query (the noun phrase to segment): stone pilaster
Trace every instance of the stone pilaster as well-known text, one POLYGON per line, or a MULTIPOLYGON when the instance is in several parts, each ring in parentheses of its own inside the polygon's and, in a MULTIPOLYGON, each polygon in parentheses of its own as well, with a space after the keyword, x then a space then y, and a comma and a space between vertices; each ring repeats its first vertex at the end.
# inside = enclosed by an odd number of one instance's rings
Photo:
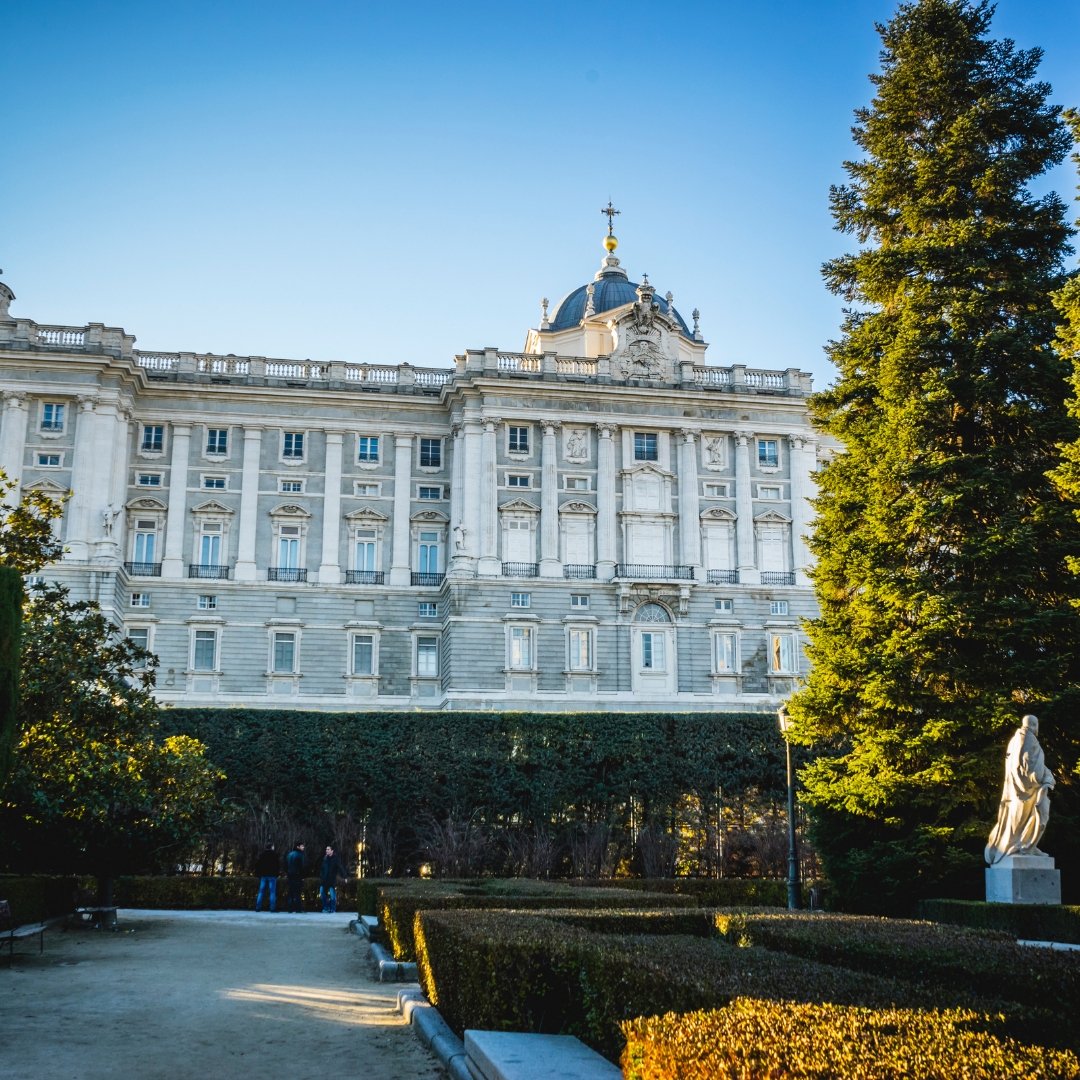
POLYGON ((336 430, 327 430, 325 434, 325 469, 322 536, 322 557, 319 573, 319 582, 325 584, 338 584, 341 580, 339 549, 340 539, 341 481, 344 432, 336 430))
POLYGON ((395 468, 392 537, 392 557, 389 584, 393 586, 408 586, 411 582, 410 549, 410 526, 413 435, 397 434, 395 438, 395 468))
POLYGON ((750 456, 754 433, 736 432, 736 474, 737 560, 740 584, 760 584, 756 563, 753 514, 753 502, 750 473, 750 456))
POLYGON ((680 431, 681 440, 679 454, 679 496, 678 503, 680 538, 681 564, 695 568, 695 577, 700 577, 701 557, 701 539, 698 490, 697 432, 688 428, 680 431))
POLYGON ((790 474, 792 527, 792 564, 796 574, 796 584, 809 587, 811 584, 806 572, 813 562, 809 548, 804 538, 809 534, 814 511, 808 500, 816 495, 813 473, 816 457, 816 445, 813 437, 801 436, 791 436, 789 440, 790 448, 790 474))
POLYGON ((557 432, 562 425, 557 422, 544 421, 542 425, 541 488, 541 507, 540 530, 541 548, 540 577, 562 578, 562 564, 560 560, 559 545, 557 459, 557 432))
POLYGON ((261 455, 261 442, 263 431, 262 426, 245 426, 243 430, 244 444, 241 501, 238 534, 237 558, 233 579, 253 581, 257 579, 256 552, 256 543, 261 455))
POLYGON ((172 429, 172 445, 169 493, 164 556, 162 560, 161 573, 162 578, 183 578, 183 554, 186 510, 186 494, 192 425, 174 425, 172 429))
POLYGON ((93 494, 94 462, 94 446, 96 434, 95 413, 96 398, 89 396, 80 396, 77 400, 78 410, 76 422, 71 480, 72 494, 68 509, 67 544, 66 557, 74 561, 89 561, 88 537, 90 504, 93 494))
POLYGON ((15 483, 15 488, 8 494, 8 501, 14 505, 20 497, 21 479, 25 455, 25 448, 28 417, 28 406, 25 396, 17 391, 6 391, 3 395, 3 414, 0 423, 0 466, 4 471, 8 480, 15 483))
POLYGON ((465 522, 464 489, 465 447, 465 426, 459 419, 451 423, 452 441, 450 520, 449 552, 447 560, 449 577, 473 576, 474 568, 468 556, 468 540, 465 522))
POLYGON ((614 577, 616 560, 616 531, 617 515, 615 485, 616 472, 614 435, 616 427, 610 424, 598 424, 597 477, 597 576, 599 580, 609 580, 614 577))
POLYGON ((494 417, 484 417, 481 444, 480 479, 480 531, 481 535, 479 575, 501 575, 501 564, 498 554, 498 514, 496 477, 498 427, 502 419, 494 417))

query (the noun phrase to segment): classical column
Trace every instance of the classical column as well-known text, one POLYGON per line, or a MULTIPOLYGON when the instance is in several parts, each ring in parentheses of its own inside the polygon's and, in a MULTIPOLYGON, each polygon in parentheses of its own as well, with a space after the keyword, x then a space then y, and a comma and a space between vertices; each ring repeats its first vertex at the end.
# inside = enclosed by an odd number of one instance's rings
POLYGON ((448 574, 452 577, 465 576, 471 574, 467 552, 467 541, 464 520, 465 516, 463 482, 465 450, 465 430, 462 421, 456 420, 451 423, 451 428, 453 440, 451 474, 450 528, 448 562, 448 574))
POLYGON ((183 578, 183 555, 186 508, 186 499, 191 431, 191 425, 174 425, 172 429, 172 447, 169 486, 169 498, 166 527, 165 550, 161 568, 161 578, 183 578))
POLYGON ((395 436, 395 469, 392 538, 392 558, 389 585, 394 586, 409 586, 411 582, 410 549, 410 525, 413 435, 399 434, 395 436))
POLYGON ((77 399, 78 411, 76 423, 71 478, 72 497, 69 503, 66 557, 76 561, 85 561, 89 560, 88 529, 89 504, 92 497, 92 493, 95 465, 93 454, 95 437, 95 397, 81 396, 77 399))
POLYGON ((126 516, 125 511, 128 487, 128 474, 131 450, 131 433, 132 411, 123 405, 117 411, 115 429, 115 441, 108 499, 108 517, 105 521, 105 541, 112 546, 105 554, 117 560, 124 549, 126 516))
POLYGON ((20 496, 21 476, 24 461, 28 411, 25 395, 16 391, 6 391, 3 395, 3 415, 0 424, 0 465, 10 482, 14 482, 15 486, 8 496, 8 502, 15 506, 20 496))
POLYGON ((699 577, 698 571, 701 565, 701 545, 698 488, 698 473, 696 431, 682 428, 679 455, 679 497, 678 501, 681 557, 681 565, 695 567, 695 577, 699 577))
POLYGON ((753 506, 750 472, 750 446, 754 439, 753 433, 736 433, 736 490, 737 536, 737 559, 740 584, 759 584, 755 561, 753 506))
POLYGON ((462 473, 463 503, 462 529, 465 553, 462 563, 463 569, 474 575, 480 551, 481 487, 480 481, 482 449, 482 424, 479 416, 466 413, 464 419, 464 461, 462 473))
POLYGON ((613 437, 616 427, 611 424, 598 424, 597 521, 596 525, 597 559, 597 577, 601 580, 610 580, 614 577, 616 561, 616 524, 617 518, 615 488, 615 447, 613 437))
POLYGON ((327 430, 325 434, 325 470, 322 539, 322 558, 319 574, 319 583, 338 584, 341 580, 339 556, 343 431, 327 430))
POLYGON ((480 493, 480 531, 481 535, 479 575, 501 575, 501 565, 498 555, 498 523, 496 473, 497 451, 497 430, 502 418, 483 417, 484 426, 481 444, 480 493))
POLYGON ((260 475, 262 427, 245 426, 243 430, 244 447, 240 514, 238 532, 237 559, 233 579, 255 581, 257 576, 256 557, 256 542, 260 475))
POLYGON ((127 443, 121 434, 127 430, 118 401, 99 401, 96 411, 95 454, 96 469, 90 503, 88 539, 93 542, 95 560, 115 561, 118 551, 114 535, 116 518, 121 517, 115 502, 116 471, 118 461, 126 459, 127 443))
POLYGON ((798 585, 809 587, 811 583, 806 572, 813 560, 805 539, 810 531, 810 523, 813 517, 813 508, 808 500, 814 497, 816 492, 812 475, 816 458, 816 446, 812 437, 800 436, 791 436, 790 441, 790 466, 792 528, 792 563, 798 585))
POLYGON ((559 550, 558 501, 557 474, 557 431, 561 425, 557 422, 546 422, 542 424, 543 435, 542 442, 541 507, 540 528, 541 550, 540 577, 562 578, 562 571, 559 550))

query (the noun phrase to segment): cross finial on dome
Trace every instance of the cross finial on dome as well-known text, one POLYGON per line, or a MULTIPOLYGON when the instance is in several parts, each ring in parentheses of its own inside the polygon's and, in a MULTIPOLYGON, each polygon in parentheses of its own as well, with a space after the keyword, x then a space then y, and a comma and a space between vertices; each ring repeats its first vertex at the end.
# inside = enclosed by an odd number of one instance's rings
POLYGON ((619 215, 621 212, 613 208, 610 198, 606 208, 602 208, 601 213, 606 214, 609 220, 609 231, 608 235, 613 236, 613 219, 615 215, 619 215))

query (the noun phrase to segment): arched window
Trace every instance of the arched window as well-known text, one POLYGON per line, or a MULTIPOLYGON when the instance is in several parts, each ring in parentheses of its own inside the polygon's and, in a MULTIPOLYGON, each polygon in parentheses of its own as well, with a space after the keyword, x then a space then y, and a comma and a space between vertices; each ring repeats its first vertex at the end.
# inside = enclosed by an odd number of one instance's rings
POLYGON ((668 623, 671 621, 667 611, 660 605, 653 603, 646 603, 637 610, 635 617, 635 621, 642 623, 668 623))

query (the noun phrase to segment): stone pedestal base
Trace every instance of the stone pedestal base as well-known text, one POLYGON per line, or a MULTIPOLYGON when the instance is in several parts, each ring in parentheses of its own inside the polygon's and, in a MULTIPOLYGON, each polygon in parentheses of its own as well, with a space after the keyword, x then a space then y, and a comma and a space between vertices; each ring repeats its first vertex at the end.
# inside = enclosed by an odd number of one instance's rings
POLYGON ((1054 858, 1047 856, 1016 855, 1005 857, 993 866, 985 868, 986 901, 1000 903, 1035 904, 1061 904, 1060 872, 1054 868, 1054 858))

